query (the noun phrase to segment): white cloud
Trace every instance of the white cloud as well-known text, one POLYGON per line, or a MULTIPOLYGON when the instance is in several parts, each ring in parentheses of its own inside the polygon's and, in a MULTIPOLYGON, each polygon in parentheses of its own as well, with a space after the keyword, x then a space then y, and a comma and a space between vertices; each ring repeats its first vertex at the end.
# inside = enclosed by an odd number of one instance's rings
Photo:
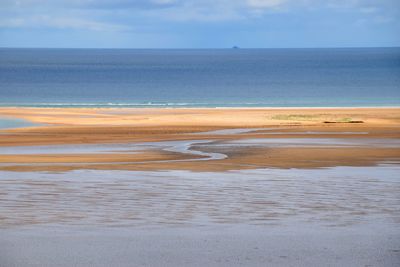
POLYGON ((0 0, 0 7, 34 8, 46 7, 59 8, 103 8, 107 9, 112 8, 158 8, 172 5, 177 4, 185 1, 177 0, 0 0))
POLYGON ((165 5, 166 4, 174 4, 178 2, 175 0, 152 0, 151 2, 155 4, 165 5))
POLYGON ((131 28, 123 25, 99 22, 85 19, 70 17, 54 17, 46 15, 34 15, 36 16, 20 17, 4 19, 0 19, 0 27, 7 28, 46 28, 69 29, 83 29, 95 31, 125 31, 131 28))
POLYGON ((265 9, 263 8, 268 8, 280 6, 286 2, 288 1, 284 0, 247 0, 249 7, 254 8, 261 9, 259 8, 265 9))
POLYGON ((297 13, 305 11, 334 10, 331 12, 358 12, 366 16, 377 16, 388 17, 400 13, 400 5, 399 0, 0 0, 0 27, 42 27, 66 29, 83 29, 97 31, 124 31, 130 29, 130 24, 135 20, 144 25, 153 21, 197 21, 208 22, 241 20, 264 16, 269 13, 290 12, 297 13))

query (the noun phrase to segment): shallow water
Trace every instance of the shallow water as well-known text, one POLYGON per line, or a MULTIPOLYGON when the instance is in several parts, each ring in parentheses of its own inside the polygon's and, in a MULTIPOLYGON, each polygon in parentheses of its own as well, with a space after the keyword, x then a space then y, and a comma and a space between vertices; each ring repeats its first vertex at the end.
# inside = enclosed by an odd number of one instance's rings
MULTIPOLYGON (((115 153, 124 154, 134 154, 149 150, 157 150, 180 153, 190 156, 195 156, 194 158, 151 161, 153 163, 191 162, 221 160, 228 158, 228 156, 217 149, 236 148, 250 147, 279 148, 310 147, 337 148, 369 147, 386 148, 396 148, 400 147, 400 140, 394 139, 381 139, 365 138, 361 139, 349 138, 253 138, 228 141, 202 140, 194 140, 172 141, 150 142, 115 144, 94 144, 72 145, 21 146, 15 147, 0 147, 0 155, 50 155, 73 154, 111 154, 115 153), (210 148, 214 150, 210 152, 206 152, 210 148)), ((0 163, 0 166, 38 166, 49 165, 49 163, 0 163)), ((102 165, 125 164, 139 164, 148 163, 149 161, 121 162, 116 162, 103 162, 102 165)), ((97 165, 98 163, 93 163, 83 162, 81 163, 57 163, 56 166, 85 165, 97 165)))
MULTIPOLYGON (((171 141, 153 142, 135 143, 113 144, 99 144, 67 145, 57 145, 35 146, 2 147, 0 147, 0 155, 23 155, 48 154, 52 155, 61 154, 89 154, 93 153, 100 154, 116 153, 133 154, 146 150, 155 149, 186 154, 198 156, 204 156, 195 160, 215 160, 224 159, 227 157, 225 154, 199 151, 190 148, 194 145, 200 145, 212 142, 212 140, 190 140, 188 141, 171 141)), ((168 160, 171 161, 187 161, 185 160, 168 160)))
POLYGON ((315 224, 325 226, 340 226, 360 224, 379 218, 380 223, 391 225, 400 222, 400 191, 399 166, 380 166, 378 167, 337 167, 325 169, 305 170, 293 169, 289 170, 271 169, 264 169, 215 173, 211 172, 201 173, 185 171, 170 171, 148 172, 80 170, 63 173, 35 172, 0 172, 0 227, 5 228, 21 226, 54 224, 59 225, 115 226, 155 226, 170 225, 205 226, 227 224, 268 225, 315 224))
POLYGON ((133 154, 143 150, 156 149, 187 154, 203 156, 210 160, 223 159, 227 156, 221 153, 210 153, 191 149, 195 146, 196 148, 207 147, 232 147, 253 146, 276 147, 313 147, 317 146, 332 147, 390 147, 400 147, 400 140, 394 139, 381 139, 365 138, 361 139, 327 138, 255 138, 253 139, 244 139, 229 141, 215 142, 215 140, 195 140, 173 141, 148 142, 136 143, 112 144, 54 145, 29 146, 7 147, 0 147, 0 155, 21 155, 44 154, 73 154, 96 153, 128 153, 133 154))
POLYGON ((42 172, 0 172, 0 266, 238 266, 399 266, 400 240, 400 165, 382 165, 373 167, 339 167, 309 170, 291 169, 263 169, 221 172, 159 171, 155 172, 79 170, 62 173, 42 172))
POLYGON ((0 117, 0 130, 7 129, 18 128, 27 127, 36 126, 39 125, 22 119, 8 118, 4 118, 0 117))

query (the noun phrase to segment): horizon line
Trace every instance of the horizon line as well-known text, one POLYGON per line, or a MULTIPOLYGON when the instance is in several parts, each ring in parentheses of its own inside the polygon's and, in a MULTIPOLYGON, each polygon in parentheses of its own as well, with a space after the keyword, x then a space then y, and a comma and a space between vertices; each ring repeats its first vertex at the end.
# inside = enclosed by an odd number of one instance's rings
POLYGON ((339 46, 335 47, 335 46, 329 47, 331 46, 315 47, 280 47, 242 47, 238 46, 226 47, 214 47, 194 48, 186 47, 164 48, 155 48, 148 47, 150 48, 140 47, 136 48, 132 47, 14 47, 0 46, 0 49, 72 49, 86 49, 109 50, 242 50, 250 50, 273 49, 357 49, 380 48, 400 48, 400 44, 399 46, 339 46))

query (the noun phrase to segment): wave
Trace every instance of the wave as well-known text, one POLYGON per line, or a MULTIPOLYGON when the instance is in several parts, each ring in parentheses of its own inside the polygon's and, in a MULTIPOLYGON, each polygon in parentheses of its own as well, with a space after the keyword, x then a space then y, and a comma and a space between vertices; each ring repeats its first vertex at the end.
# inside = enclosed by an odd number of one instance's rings
POLYGON ((0 103, 0 106, 5 107, 155 107, 191 107, 224 107, 257 106, 274 106, 266 103, 199 103, 177 102, 178 103, 171 102, 165 103, 149 102, 144 103, 0 103))
POLYGON ((164 108, 180 108, 178 107, 187 108, 214 108, 247 107, 251 108, 252 107, 281 108, 319 108, 326 107, 324 108, 345 107, 399 107, 399 104, 395 103, 394 104, 370 105, 366 104, 362 105, 355 104, 351 105, 329 104, 324 103, 320 105, 299 103, 297 104, 285 104, 274 102, 267 103, 263 102, 258 103, 254 102, 248 102, 218 103, 174 102, 152 102, 130 103, 115 103, 111 102, 107 103, 65 103, 57 102, 51 103, 44 102, 40 103, 0 103, 0 107, 27 107, 50 108, 54 107, 73 108, 139 108, 149 108, 153 107, 164 108))

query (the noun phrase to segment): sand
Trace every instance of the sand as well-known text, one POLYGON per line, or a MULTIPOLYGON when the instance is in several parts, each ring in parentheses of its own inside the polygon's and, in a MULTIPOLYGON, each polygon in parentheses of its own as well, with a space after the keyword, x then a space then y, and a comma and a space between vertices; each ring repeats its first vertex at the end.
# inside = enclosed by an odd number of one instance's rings
POLYGON ((396 239, 400 238, 398 232, 386 228, 369 230, 379 230, 368 235, 364 234, 368 227, 362 231, 358 229, 326 229, 322 230, 314 228, 306 230, 298 229, 293 233, 293 229, 282 228, 267 230, 260 228, 243 229, 239 228, 193 229, 158 229, 150 231, 123 229, 98 229, 94 232, 83 229, 79 231, 41 230, 0 231, 2 237, 0 241, 1 248, 0 256, 5 266, 31 266, 50 267, 54 266, 65 267, 73 266, 80 267, 94 266, 98 267, 107 266, 219 266, 319 266, 351 266, 355 267, 376 266, 395 267, 399 265, 399 247, 396 239))
POLYGON ((41 124, 40 126, 0 131, 0 266, 278 266, 399 266, 400 262, 400 202, 399 198, 400 126, 400 108, 248 109, 136 109, 0 108, 0 117, 18 118, 41 124))
POLYGON ((0 116, 18 118, 41 124, 43 126, 0 131, 0 169, 19 171, 45 170, 60 171, 79 169, 159 170, 166 169, 177 169, 203 171, 211 170, 216 171, 271 167, 288 168, 309 168, 339 166, 368 166, 386 162, 398 162, 400 158, 399 146, 395 143, 400 137, 400 108, 331 108, 269 109, 265 108, 243 109, 238 108, 224 109, 123 109, 27 108, 0 108, 0 116), (193 143, 187 148, 198 153, 183 153, 160 147, 142 150, 135 154, 117 151, 111 153, 99 155, 98 150, 64 154, 60 152, 43 155, 41 150, 37 148, 37 153, 7 154, 1 152, 6 147, 61 145, 110 144, 125 144, 135 149, 145 142, 192 141, 212 143, 208 145, 193 143), (273 146, 274 140, 289 139, 326 139, 325 145, 316 146, 301 143, 292 146, 280 147, 273 146), (255 140, 271 139, 270 144, 252 145, 226 145, 233 140, 255 140), (346 146, 330 146, 329 142, 336 139, 345 140, 366 140, 365 145, 350 144, 346 146), (226 155, 223 159, 200 160, 205 152, 226 155), (379 144, 371 147, 368 140, 381 140, 379 144))
POLYGON ((0 266, 221 266, 400 266, 400 253, 399 166, 382 165, 375 167, 336 167, 325 169, 265 169, 217 172, 168 171, 154 172, 79 170, 62 173, 40 172, 0 172, 0 237, 0 266))

